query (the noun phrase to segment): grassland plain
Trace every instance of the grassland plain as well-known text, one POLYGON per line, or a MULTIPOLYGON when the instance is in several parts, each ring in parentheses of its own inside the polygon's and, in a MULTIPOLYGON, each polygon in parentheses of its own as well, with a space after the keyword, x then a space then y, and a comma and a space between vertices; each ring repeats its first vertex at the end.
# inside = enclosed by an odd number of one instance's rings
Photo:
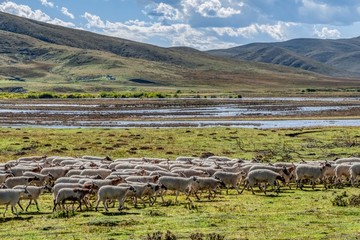
MULTIPOLYGON (((165 204, 158 203, 153 206, 144 208, 135 208, 127 202, 127 209, 120 213, 113 209, 109 213, 89 211, 77 212, 69 215, 59 212, 51 214, 52 198, 50 194, 42 195, 40 201, 40 213, 35 212, 35 206, 30 207, 29 213, 21 213, 19 219, 8 213, 5 218, 0 218, 1 230, 0 239, 147 239, 147 235, 159 231, 165 234, 168 230, 180 239, 189 239, 197 233, 216 233, 228 239, 360 239, 360 208, 333 206, 332 201, 335 196, 346 191, 348 195, 360 193, 359 188, 332 189, 324 190, 319 184, 315 192, 307 187, 305 191, 283 188, 278 196, 271 194, 266 196, 258 192, 255 196, 246 191, 241 195, 236 195, 234 189, 229 195, 221 194, 212 201, 205 200, 205 196, 189 205, 182 196, 180 205, 175 205, 170 201, 165 204)), ((323 128, 276 130, 225 128, 164 128, 104 129, 53 129, 31 128, 0 128, 0 154, 2 162, 22 156, 37 155, 51 155, 74 156, 89 155, 108 156, 112 158, 129 157, 164 157, 172 159, 178 156, 200 156, 208 153, 248 159, 256 158, 266 161, 284 160, 289 161, 331 159, 359 154, 360 136, 360 128, 323 128)), ((166 200, 173 200, 175 196, 168 196, 166 200)), ((5 208, 0 205, 0 212, 5 208)))

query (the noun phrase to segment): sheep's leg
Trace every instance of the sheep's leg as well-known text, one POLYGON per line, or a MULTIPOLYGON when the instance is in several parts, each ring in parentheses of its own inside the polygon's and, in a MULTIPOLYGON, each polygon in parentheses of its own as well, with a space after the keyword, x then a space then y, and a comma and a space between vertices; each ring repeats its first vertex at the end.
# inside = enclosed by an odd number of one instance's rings
POLYGON ((53 208, 53 213, 55 211, 57 203, 56 205, 56 199, 53 200, 54 207, 53 208))
MULTIPOLYGON (((197 192, 194 192, 194 194, 198 201, 199 199, 200 201, 199 195, 198 197, 197 192)), ((209 199, 210 199, 210 198, 209 197, 209 199)))
POLYGON ((165 201, 163 197, 163 195, 164 195, 166 191, 162 191, 160 194, 160 196, 162 200, 163 204, 165 201))
POLYGON ((239 195, 239 187, 240 185, 235 184, 234 187, 236 190, 239 195))
MULTIPOLYGON (((178 200, 177 200, 179 193, 179 191, 176 191, 176 194, 175 203, 178 203, 178 200)), ((188 198, 189 197, 185 198, 188 199, 188 198)))
MULTIPOLYGON (((25 210, 27 212, 30 205, 31 205, 32 201, 32 199, 30 199, 28 204, 25 210)), ((37 205, 37 204, 36 200, 34 200, 36 204, 36 207, 37 205)), ((37 208, 38 208, 39 207, 37 207, 37 208)), ((39 212, 39 209, 38 210, 39 212)))
POLYGON ((124 196, 121 200, 120 197, 118 200, 119 204, 118 211, 121 211, 124 207, 125 198, 124 196))
POLYGON ((248 187, 249 184, 248 181, 247 181, 244 186, 242 190, 241 190, 239 194, 242 194, 246 187, 248 187))
POLYGON ((96 202, 95 211, 97 211, 99 203, 100 203, 100 198, 98 198, 96 202))
POLYGON ((253 195, 255 195, 255 193, 253 189, 253 186, 251 185, 249 185, 251 189, 253 195))
POLYGON ((15 203, 13 207, 12 205, 12 209, 16 209, 15 210, 16 217, 19 217, 18 212, 16 206, 16 205, 15 203))
POLYGON ((81 209, 82 204, 81 201, 83 200, 79 199, 78 200, 79 206, 77 207, 81 210, 79 211, 82 211, 82 207, 81 209))
POLYGON ((264 189, 264 194, 266 195, 267 186, 266 182, 264 187, 263 191, 264 189))
MULTIPOLYGON (((325 179, 324 184, 324 188, 327 189, 327 181, 325 179)), ((330 186, 331 184, 329 180, 330 186)))
POLYGON ((142 200, 143 206, 144 207, 146 207, 146 204, 144 198, 140 197, 141 202, 142 200))
POLYGON ((5 210, 3 214, 3 217, 5 217, 6 212, 8 208, 8 205, 10 204, 6 204, 5 210))
POLYGON ((17 204, 19 204, 17 205, 21 208, 22 212, 24 210, 20 203, 20 199, 17 204))
POLYGON ((314 191, 315 187, 315 179, 312 179, 312 188, 314 191))
POLYGON ((57 204, 55 200, 54 201, 54 206, 52 211, 55 212, 57 204))
POLYGON ((36 199, 34 199, 35 204, 38 212, 40 212, 40 210, 38 206, 38 203, 36 199))
POLYGON ((303 190, 303 188, 302 179, 298 179, 297 182, 297 187, 298 185, 300 189, 303 190))
POLYGON ((108 211, 107 202, 106 200, 101 201, 103 202, 104 209, 107 211, 108 211))

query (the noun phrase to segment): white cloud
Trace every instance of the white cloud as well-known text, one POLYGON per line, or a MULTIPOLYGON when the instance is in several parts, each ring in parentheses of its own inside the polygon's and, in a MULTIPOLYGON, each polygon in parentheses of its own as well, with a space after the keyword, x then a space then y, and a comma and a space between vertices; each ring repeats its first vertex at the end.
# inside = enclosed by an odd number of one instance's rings
POLYGON ((22 17, 33 19, 35 20, 44 22, 63 26, 68 27, 75 27, 75 24, 74 24, 70 22, 65 22, 57 18, 52 19, 52 18, 40 10, 32 10, 29 6, 25 5, 17 4, 13 2, 9 1, 0 4, 0 11, 6 12, 12 14, 22 17))
POLYGON ((320 30, 316 27, 314 27, 314 32, 315 36, 316 36, 323 39, 334 38, 339 38, 341 36, 340 32, 336 29, 330 29, 326 27, 322 27, 320 30))
POLYGON ((41 4, 47 7, 51 7, 52 9, 54 7, 54 3, 52 2, 47 1, 49 0, 40 0, 41 4))
POLYGON ((212 30, 216 32, 216 34, 222 36, 226 35, 232 37, 236 37, 253 38, 258 35, 261 34, 266 34, 270 36, 273 40, 280 41, 287 40, 288 38, 287 33, 289 28, 290 28, 297 25, 296 23, 279 22, 273 25, 269 24, 253 24, 246 27, 238 28, 223 27, 221 28, 212 28, 212 30))
POLYGON ((75 18, 73 14, 69 12, 67 8, 63 7, 62 6, 61 11, 65 16, 71 17, 69 18, 74 19, 75 18))
POLYGON ((208 17, 227 18, 237 14, 241 14, 241 10, 236 8, 240 8, 243 6, 242 2, 234 4, 231 0, 222 1, 218 0, 182 0, 181 3, 184 13, 190 15, 193 11, 194 10, 198 13, 203 17, 208 17))
POLYGON ((83 17, 87 20, 88 24, 87 22, 87 27, 90 28, 94 27, 97 28, 105 28, 105 24, 104 23, 100 18, 99 16, 94 15, 87 12, 86 11, 82 17, 83 17))
POLYGON ((246 27, 241 28, 223 27, 215 27, 211 28, 214 32, 220 36, 227 36, 225 35, 232 37, 240 37, 251 38, 255 36, 255 35, 259 33, 257 26, 254 24, 253 24, 246 27))
POLYGON ((166 20, 175 21, 181 20, 183 17, 183 16, 179 10, 175 8, 168 4, 162 2, 154 5, 152 4, 146 6, 144 11, 143 12, 147 15, 151 17, 158 17, 160 21, 166 20))
POLYGON ((112 36, 129 39, 134 41, 151 42, 151 40, 158 39, 165 40, 170 43, 171 46, 187 46, 203 50, 231 47, 236 44, 231 43, 227 43, 220 40, 217 37, 209 35, 208 29, 194 29, 188 24, 179 23, 170 25, 165 25, 159 22, 154 22, 154 23, 135 20, 124 22, 116 22, 104 21, 98 16, 86 12, 83 16, 88 22, 86 26, 89 28, 95 28, 100 33, 112 36))

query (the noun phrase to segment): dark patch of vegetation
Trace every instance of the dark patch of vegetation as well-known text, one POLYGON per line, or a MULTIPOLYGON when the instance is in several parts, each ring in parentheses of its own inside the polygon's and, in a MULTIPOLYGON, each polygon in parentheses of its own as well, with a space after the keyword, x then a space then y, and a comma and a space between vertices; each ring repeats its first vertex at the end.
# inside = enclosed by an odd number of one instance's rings
POLYGON ((148 234, 146 238, 144 239, 149 240, 176 240, 177 238, 173 233, 168 230, 163 237, 163 233, 159 231, 156 232, 151 234, 148 234))
POLYGON ((341 206, 343 207, 348 206, 359 207, 360 205, 360 193, 359 195, 353 194, 349 196, 348 195, 346 191, 342 192, 344 193, 338 194, 331 200, 331 201, 334 206, 341 206))
POLYGON ((69 211, 70 210, 63 210, 65 211, 60 211, 56 212, 49 216, 48 217, 53 219, 62 218, 69 218, 74 217, 78 214, 77 212, 73 210, 69 211))
POLYGON ((129 79, 130 83, 131 82, 142 84, 157 84, 156 82, 148 80, 142 79, 129 79))
POLYGON ((194 233, 190 235, 190 239, 193 240, 224 240, 225 238, 226 237, 219 234, 213 233, 208 234, 198 233, 194 233))
POLYGON ((90 226, 96 226, 113 227, 117 226, 121 223, 120 222, 119 220, 106 219, 106 220, 101 219, 103 220, 97 220, 91 221, 87 223, 90 226))

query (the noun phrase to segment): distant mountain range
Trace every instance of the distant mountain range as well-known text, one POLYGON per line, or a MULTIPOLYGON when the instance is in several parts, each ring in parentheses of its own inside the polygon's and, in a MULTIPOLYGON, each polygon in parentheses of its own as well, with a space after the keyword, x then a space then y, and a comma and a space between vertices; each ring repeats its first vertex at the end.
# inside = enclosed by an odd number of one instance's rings
POLYGON ((305 88, 360 88, 360 80, 348 78, 360 75, 360 66, 356 66, 359 53, 359 39, 339 40, 333 41, 329 40, 299 39, 281 43, 261 44, 252 44, 231 49, 203 52, 187 47, 164 48, 156 46, 64 27, 36 21, 0 12, 0 92, 6 89, 30 91, 86 92, 137 90, 158 91, 169 91, 184 90, 194 92, 213 92, 258 93, 265 94, 269 92, 283 94, 285 89, 298 92, 305 88))
POLYGON ((298 68, 326 75, 348 77, 356 77, 360 76, 360 37, 355 38, 333 40, 315 39, 295 39, 283 42, 269 43, 254 43, 242 46, 226 49, 212 50, 207 52, 213 56, 217 56, 250 61, 268 63, 298 68))

